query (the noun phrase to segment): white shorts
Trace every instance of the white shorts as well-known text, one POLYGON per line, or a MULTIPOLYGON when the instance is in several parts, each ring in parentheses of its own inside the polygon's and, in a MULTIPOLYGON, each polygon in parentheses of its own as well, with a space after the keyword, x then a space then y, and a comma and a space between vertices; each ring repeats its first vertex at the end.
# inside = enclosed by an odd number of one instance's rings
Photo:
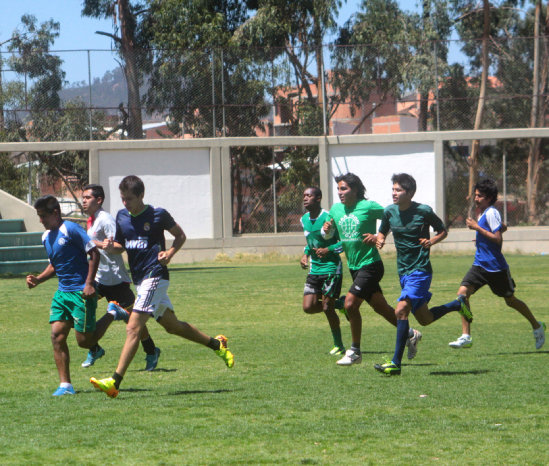
POLYGON ((173 306, 167 294, 167 292, 169 285, 169 281, 158 277, 145 279, 136 287, 137 295, 133 308, 133 311, 151 314, 157 321, 163 315, 166 309, 170 309, 173 310, 173 306))

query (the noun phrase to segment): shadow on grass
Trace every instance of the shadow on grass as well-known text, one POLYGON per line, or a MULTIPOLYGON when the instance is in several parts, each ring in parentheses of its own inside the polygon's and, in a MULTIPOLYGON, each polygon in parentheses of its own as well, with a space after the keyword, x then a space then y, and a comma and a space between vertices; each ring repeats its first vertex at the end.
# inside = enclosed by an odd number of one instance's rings
MULTIPOLYGON (((146 371, 149 372, 175 372, 179 369, 170 369, 160 368, 156 368, 152 371, 146 371)), ((144 369, 140 369, 134 371, 136 372, 144 372, 147 370, 143 368, 144 369)))
POLYGON ((490 371, 486 369, 478 369, 480 370, 458 371, 436 371, 430 372, 430 375, 453 376, 458 375, 479 375, 489 373, 490 371))
POLYGON ((211 394, 224 393, 228 393, 232 392, 232 390, 224 389, 219 389, 215 390, 189 390, 177 391, 169 394, 169 396, 178 395, 182 395, 201 394, 211 394))
POLYGON ((495 353, 496 356, 500 356, 519 355, 524 355, 543 354, 549 354, 549 350, 545 350, 541 351, 540 350, 537 350, 533 351, 516 352, 500 353, 495 353))
POLYGON ((169 270, 170 272, 191 271, 204 271, 213 270, 230 269, 234 269, 239 267, 233 266, 214 266, 192 267, 171 267, 170 265, 169 270))

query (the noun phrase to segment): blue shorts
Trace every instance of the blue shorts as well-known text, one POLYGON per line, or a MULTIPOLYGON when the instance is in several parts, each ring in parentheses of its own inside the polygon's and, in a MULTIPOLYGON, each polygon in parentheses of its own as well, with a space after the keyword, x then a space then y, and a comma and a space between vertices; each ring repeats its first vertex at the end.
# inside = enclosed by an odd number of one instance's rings
POLYGON ((400 276, 401 294, 398 301, 402 301, 406 299, 410 300, 412 307, 412 314, 422 305, 429 302, 433 294, 429 292, 432 279, 432 274, 420 271, 415 271, 411 273, 412 274, 400 276))

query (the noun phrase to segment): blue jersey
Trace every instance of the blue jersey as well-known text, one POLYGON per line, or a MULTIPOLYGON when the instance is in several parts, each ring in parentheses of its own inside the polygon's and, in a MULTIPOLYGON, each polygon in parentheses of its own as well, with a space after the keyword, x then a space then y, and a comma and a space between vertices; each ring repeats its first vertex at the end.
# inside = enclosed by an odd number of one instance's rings
POLYGON ((75 223, 68 221, 64 221, 58 229, 48 230, 42 235, 42 242, 46 250, 50 263, 54 268, 59 281, 58 289, 63 292, 76 291, 82 291, 84 288, 89 269, 88 264, 87 252, 95 247, 82 227, 75 223))
MULTIPOLYGON (((479 266, 490 272, 495 272, 505 270, 509 268, 507 263, 501 251, 501 244, 493 242, 478 232, 476 234, 476 250, 475 259, 473 265, 479 266)), ((498 210, 494 207, 490 206, 481 214, 478 220, 478 225, 482 228, 490 232, 494 233, 500 230, 502 225, 501 218, 498 210)))
POLYGON ((158 253, 165 250, 164 230, 169 230, 176 224, 173 218, 165 209, 153 207, 149 205, 143 212, 135 216, 125 209, 119 211, 116 218, 116 232, 115 241, 123 245, 127 252, 130 270, 134 284, 139 284, 146 278, 158 277, 168 280, 169 276, 167 267, 160 264, 158 260, 158 253))

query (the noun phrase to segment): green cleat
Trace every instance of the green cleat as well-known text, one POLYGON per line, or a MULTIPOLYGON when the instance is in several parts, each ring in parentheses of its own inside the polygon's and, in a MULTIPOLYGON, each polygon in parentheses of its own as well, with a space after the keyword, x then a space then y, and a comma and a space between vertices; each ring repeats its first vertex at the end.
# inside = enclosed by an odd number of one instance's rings
POLYGON ((234 356, 232 352, 228 349, 227 344, 227 338, 223 335, 219 335, 214 338, 220 342, 220 349, 215 351, 216 354, 223 359, 228 368, 232 368, 234 365, 234 356))
POLYGON ((345 354, 345 349, 344 347, 334 346, 330 352, 329 353, 330 355, 341 356, 345 354))
POLYGON ((460 295, 457 298, 460 303, 460 307, 459 312, 464 318, 469 323, 473 321, 473 316, 469 306, 467 300, 466 296, 460 295))
POLYGON ((112 377, 103 379, 97 379, 91 376, 90 381, 94 387, 98 390, 105 392, 109 397, 114 398, 119 394, 119 390, 115 387, 115 381, 112 377))
POLYGON ((401 368, 395 364, 391 361, 388 361, 383 364, 374 364, 374 368, 378 371, 388 376, 399 375, 401 374, 401 368))

